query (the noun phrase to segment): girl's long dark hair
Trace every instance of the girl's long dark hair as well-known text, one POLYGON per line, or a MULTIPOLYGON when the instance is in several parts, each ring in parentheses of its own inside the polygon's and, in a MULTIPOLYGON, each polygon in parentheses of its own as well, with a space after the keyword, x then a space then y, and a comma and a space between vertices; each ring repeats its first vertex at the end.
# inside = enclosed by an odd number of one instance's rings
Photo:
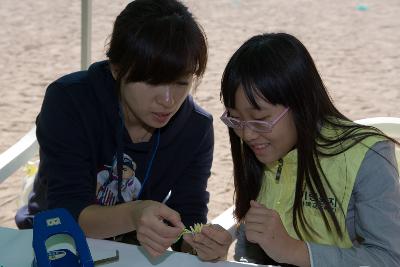
MULTIPOLYGON (((332 156, 342 153, 369 136, 381 136, 399 144, 397 141, 385 135, 376 128, 357 124, 352 122, 337 110, 333 104, 313 61, 307 50, 301 42, 293 36, 285 33, 273 33, 254 36, 244 43, 234 54, 229 61, 224 71, 221 83, 221 97, 226 108, 235 108, 235 93, 239 87, 243 88, 249 101, 254 107, 259 108, 255 98, 257 95, 273 104, 279 104, 290 108, 297 131, 297 145, 298 157, 297 178, 293 212, 293 226, 299 238, 303 238, 301 234, 300 227, 308 234, 312 232, 317 235, 309 226, 303 212, 302 201, 305 187, 323 203, 317 206, 328 229, 333 231, 324 211, 324 207, 333 223, 337 234, 342 238, 343 232, 339 225, 338 220, 329 202, 326 189, 323 185, 323 181, 330 187, 329 183, 319 163, 319 158, 332 156), (320 130, 321 125, 342 128, 342 134, 334 138, 322 135, 320 130)), ((235 216, 239 221, 244 218, 250 206, 250 200, 255 200, 260 192, 265 165, 258 161, 251 149, 235 134, 233 130, 229 129, 234 171, 235 199, 235 216)), ((339 202, 339 207, 345 215, 345 212, 339 202)))

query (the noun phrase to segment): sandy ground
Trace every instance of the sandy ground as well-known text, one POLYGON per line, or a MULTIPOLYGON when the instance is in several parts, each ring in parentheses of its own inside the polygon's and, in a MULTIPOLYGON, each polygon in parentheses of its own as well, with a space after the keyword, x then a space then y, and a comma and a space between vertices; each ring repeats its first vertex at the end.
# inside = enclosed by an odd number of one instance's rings
MULTIPOLYGON (((185 2, 202 25, 208 37, 209 47, 209 64, 204 78, 195 96, 199 103, 214 115, 215 137, 214 161, 209 186, 211 196, 209 218, 212 219, 233 203, 233 192, 229 143, 225 127, 218 119, 223 110, 219 97, 219 85, 222 72, 229 58, 239 45, 255 33, 284 31, 296 35, 309 49, 337 107, 346 115, 353 119, 378 116, 400 116, 400 18, 400 4, 399 0, 361 1, 345 0, 327 1, 297 0, 293 1, 259 0, 186 0, 185 2)), ((34 1, 0 0, 0 152, 4 151, 18 140, 33 126, 35 118, 40 108, 46 86, 58 76, 80 69, 80 1, 48 0, 34 1)), ((95 0, 93 4, 92 45, 92 62, 104 59, 105 50, 114 19, 129 1, 119 0, 95 0)), ((21 170, 0 185, 0 226, 16 227, 13 220, 25 172, 21 170)))

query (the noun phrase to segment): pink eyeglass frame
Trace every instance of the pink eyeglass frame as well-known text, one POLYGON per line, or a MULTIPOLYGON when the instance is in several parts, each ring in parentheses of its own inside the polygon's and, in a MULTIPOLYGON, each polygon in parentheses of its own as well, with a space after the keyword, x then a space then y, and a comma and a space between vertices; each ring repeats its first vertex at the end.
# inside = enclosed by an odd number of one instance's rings
POLYGON ((222 115, 220 118, 225 125, 231 128, 236 129, 242 129, 246 126, 250 129, 256 132, 271 132, 273 128, 285 114, 289 111, 290 107, 288 107, 274 119, 272 121, 254 120, 244 121, 234 118, 228 116, 228 111, 226 110, 222 115), (254 127, 248 126, 252 124, 250 123, 257 123, 266 126, 267 130, 260 130, 254 127), (231 121, 238 123, 239 127, 232 127, 231 121))

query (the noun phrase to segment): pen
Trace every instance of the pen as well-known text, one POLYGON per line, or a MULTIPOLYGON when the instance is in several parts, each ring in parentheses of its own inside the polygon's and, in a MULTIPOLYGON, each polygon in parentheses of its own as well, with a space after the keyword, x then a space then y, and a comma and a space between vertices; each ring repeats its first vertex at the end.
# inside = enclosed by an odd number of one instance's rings
POLYGON ((170 189, 167 195, 163 200, 161 203, 165 204, 167 202, 171 195, 171 191, 170 189))
MULTIPOLYGON (((164 204, 167 202, 171 195, 171 190, 169 190, 168 194, 166 196, 162 201, 161 203, 164 204)), ((163 219, 162 221, 167 225, 171 226, 173 224, 170 224, 167 220, 163 219)))

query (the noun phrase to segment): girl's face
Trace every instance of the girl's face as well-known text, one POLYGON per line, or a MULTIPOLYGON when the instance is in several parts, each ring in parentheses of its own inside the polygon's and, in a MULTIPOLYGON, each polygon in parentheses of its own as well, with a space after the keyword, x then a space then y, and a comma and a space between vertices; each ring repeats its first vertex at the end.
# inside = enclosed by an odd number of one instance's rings
POLYGON ((193 75, 187 75, 173 83, 158 85, 153 85, 143 82, 134 82, 126 83, 122 82, 121 87, 122 104, 124 108, 125 122, 131 124, 143 124, 149 127, 156 128, 160 128, 166 125, 174 114, 176 113, 189 93, 193 79, 193 75))
MULTIPOLYGON (((259 161, 265 164, 269 164, 278 160, 287 154, 297 144, 297 133, 291 110, 289 110, 273 127, 271 132, 257 132, 250 129, 246 126, 241 129, 234 129, 235 133, 250 147, 259 161)), ((236 105, 235 109, 228 109, 229 116, 244 121, 255 120, 268 121, 272 121, 285 111, 285 107, 282 105, 273 105, 256 95, 256 101, 259 105, 260 109, 255 108, 248 100, 243 89, 241 87, 236 91, 235 100, 236 105)))

